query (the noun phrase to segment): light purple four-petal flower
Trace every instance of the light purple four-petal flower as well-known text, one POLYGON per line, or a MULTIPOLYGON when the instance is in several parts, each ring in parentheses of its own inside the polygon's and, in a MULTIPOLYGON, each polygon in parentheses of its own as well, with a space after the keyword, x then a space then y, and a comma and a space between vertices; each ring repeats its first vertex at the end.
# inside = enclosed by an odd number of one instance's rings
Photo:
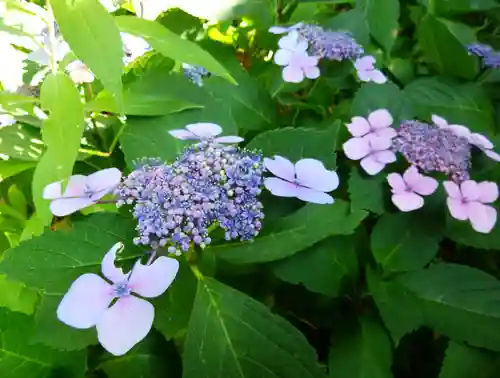
POLYGON ((223 130, 219 125, 212 123, 196 123, 187 125, 185 129, 178 129, 170 130, 169 133, 173 136, 178 139, 185 140, 197 140, 214 139, 215 142, 220 143, 238 143, 243 141, 244 139, 238 136, 230 136, 216 137, 221 134, 223 130))
POLYGON ((355 61, 354 65, 356 69, 358 77, 361 81, 366 82, 373 82, 378 84, 382 84, 387 82, 387 77, 379 70, 374 67, 375 62, 375 58, 372 56, 365 56, 360 58, 355 61))

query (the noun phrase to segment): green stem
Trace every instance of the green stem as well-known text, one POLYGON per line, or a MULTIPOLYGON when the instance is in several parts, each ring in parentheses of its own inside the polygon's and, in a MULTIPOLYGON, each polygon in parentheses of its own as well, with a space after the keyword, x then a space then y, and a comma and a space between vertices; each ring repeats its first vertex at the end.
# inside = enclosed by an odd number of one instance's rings
MULTIPOLYGON (((49 53, 50 59, 50 65, 52 74, 56 74, 57 70, 57 64, 55 50, 57 39, 55 34, 55 30, 54 25, 55 21, 51 6, 49 0, 47 0, 46 3, 48 11, 48 33, 50 44, 50 49, 49 53)), ((47 46, 44 47, 47 48, 47 46)))

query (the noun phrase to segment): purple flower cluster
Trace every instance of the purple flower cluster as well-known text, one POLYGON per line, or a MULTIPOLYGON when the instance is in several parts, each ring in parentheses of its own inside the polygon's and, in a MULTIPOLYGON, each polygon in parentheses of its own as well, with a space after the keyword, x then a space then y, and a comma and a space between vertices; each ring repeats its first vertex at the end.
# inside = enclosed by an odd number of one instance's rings
POLYGON ((203 79, 210 76, 210 72, 201 66, 197 65, 193 65, 184 63, 182 65, 185 78, 186 77, 192 82, 200 87, 204 86, 203 85, 203 79))
POLYGON ((305 24, 298 29, 299 33, 309 42, 310 55, 338 61, 347 60, 354 60, 361 57, 364 52, 363 48, 357 43, 351 33, 347 32, 326 30, 317 25, 309 25, 305 24))
POLYGON ((467 138, 458 135, 449 129, 441 128, 433 124, 428 124, 416 121, 405 121, 401 123, 397 136, 393 140, 393 149, 403 155, 408 162, 418 167, 425 172, 441 172, 451 176, 452 180, 456 182, 461 182, 469 179, 469 175, 468 171, 470 166, 471 152, 471 146, 467 138))
POLYGON ((468 51, 470 55, 474 55, 480 57, 482 61, 483 66, 493 68, 500 68, 500 53, 495 51, 491 46, 485 44, 477 43, 473 43, 475 44, 470 44, 466 46, 468 51))
POLYGON ((238 239, 243 240, 251 240, 259 233, 263 216, 262 206, 257 197, 261 192, 263 167, 262 156, 258 153, 233 146, 220 144, 211 139, 205 139, 187 148, 172 164, 164 164, 156 160, 143 160, 137 165, 137 169, 130 174, 117 189, 116 193, 120 198, 118 206, 125 204, 134 205, 133 214, 138 221, 137 229, 140 235, 133 240, 137 244, 149 245, 154 249, 168 245, 168 252, 179 254, 188 250, 191 243, 204 247, 210 243, 209 229, 216 225, 224 229, 226 240, 238 239))

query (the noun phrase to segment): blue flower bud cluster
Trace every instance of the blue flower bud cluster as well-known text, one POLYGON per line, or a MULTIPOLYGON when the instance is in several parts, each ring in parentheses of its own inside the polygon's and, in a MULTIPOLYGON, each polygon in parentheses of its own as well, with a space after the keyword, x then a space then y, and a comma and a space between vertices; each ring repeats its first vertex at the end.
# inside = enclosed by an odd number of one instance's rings
POLYGON ((483 66, 493 68, 500 68, 500 53, 494 50, 491 46, 485 44, 477 43, 467 45, 467 50, 470 55, 474 55, 480 57, 482 61, 483 66))
POLYGON ((186 77, 195 84, 202 88, 203 84, 203 80, 205 77, 209 77, 211 75, 209 71, 202 67, 197 65, 193 65, 184 63, 182 65, 184 73, 185 78, 186 77))
POLYGON ((134 243, 149 246, 154 249, 168 245, 168 252, 179 255, 189 249, 192 244, 204 247, 211 243, 209 232, 214 226, 218 226, 224 230, 226 240, 250 240, 257 236, 261 228, 261 221, 264 216, 258 196, 261 192, 263 167, 261 154, 229 145, 222 145, 208 138, 188 147, 172 164, 166 164, 154 159, 144 159, 138 162, 135 170, 127 176, 115 192, 119 196, 118 207, 125 204, 134 206, 132 212, 138 222, 137 229, 139 236, 134 239, 134 243))
POLYGON ((331 60, 339 61, 346 60, 354 60, 360 57, 364 54, 364 50, 355 40, 351 33, 347 32, 326 30, 319 26, 315 25, 304 25, 299 28, 299 33, 308 41, 310 50, 310 55, 317 56, 331 60))
POLYGON ((425 172, 440 172, 450 175, 451 179, 458 183, 469 179, 469 172, 471 157, 471 146, 467 138, 456 135, 452 130, 441 128, 433 124, 428 124, 416 121, 403 121, 398 130, 398 134, 393 140, 393 149, 403 155, 409 163, 415 165, 425 172))

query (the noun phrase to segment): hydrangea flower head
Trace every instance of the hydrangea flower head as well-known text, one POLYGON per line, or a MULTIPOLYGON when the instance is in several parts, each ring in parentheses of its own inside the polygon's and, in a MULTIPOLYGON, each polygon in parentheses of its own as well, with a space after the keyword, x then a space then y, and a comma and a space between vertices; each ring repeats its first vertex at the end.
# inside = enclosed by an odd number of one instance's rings
POLYGON ((278 177, 266 178, 263 185, 274 195, 285 197, 295 197, 305 201, 320 204, 331 204, 335 200, 326 193, 335 190, 339 185, 339 179, 336 172, 327 170, 324 166, 322 162, 314 159, 301 159, 295 165, 287 159, 280 156, 276 156, 272 159, 264 158, 264 167, 278 177))
POLYGON ((284 81, 295 83, 303 81, 305 77, 311 79, 319 78, 320 72, 317 66, 319 60, 317 57, 309 56, 307 52, 308 46, 307 41, 300 37, 297 31, 293 30, 287 35, 281 38, 279 42, 280 49, 275 52, 274 59, 275 63, 281 66, 285 66, 282 73, 284 81))
POLYGON ((354 62, 354 66, 356 69, 358 77, 361 81, 366 82, 373 82, 378 84, 382 84, 388 81, 385 75, 379 70, 374 67, 375 62, 375 58, 372 56, 365 56, 360 58, 359 58, 354 62))
POLYGON ((143 265, 139 260, 128 274, 124 274, 121 268, 117 268, 114 263, 118 251, 123 248, 123 243, 116 243, 104 257, 101 266, 102 273, 107 280, 103 279, 99 275, 91 273, 83 274, 75 280, 61 301, 57 309, 57 316, 60 321, 74 328, 85 329, 96 327, 99 341, 104 348, 111 353, 118 356, 125 354, 135 345, 147 336, 152 326, 154 315, 154 308, 152 304, 134 294, 147 298, 154 298, 164 293, 176 277, 179 267, 178 260, 162 256, 158 258, 150 265, 143 265))
POLYGON ((397 131, 398 135, 393 140, 393 146, 394 150, 402 154, 409 163, 416 166, 425 172, 441 172, 451 176, 452 180, 458 182, 468 180, 471 154, 471 147, 467 139, 457 135, 451 130, 439 127, 433 124, 428 124, 416 121, 403 121, 397 131))
POLYGON ((478 183, 471 180, 467 180, 458 185, 450 180, 443 183, 448 196, 447 201, 447 205, 452 216, 456 219, 465 221, 469 220, 474 230, 481 233, 489 233, 493 228, 496 222, 497 216, 496 209, 492 206, 486 205, 497 201, 499 192, 497 184, 493 182, 484 182, 478 183))
POLYGON ((190 146, 171 164, 166 164, 156 161, 143 161, 123 182, 115 192, 120 198, 117 205, 134 205, 132 212, 138 223, 137 228, 139 236, 134 239, 134 243, 148 245, 155 249, 161 246, 167 246, 170 253, 180 254, 189 250, 192 244, 203 248, 211 242, 208 231, 211 226, 217 225, 224 230, 226 239, 250 240, 259 233, 263 216, 262 205, 257 198, 261 191, 263 166, 261 155, 255 152, 224 144, 218 143, 211 139, 203 139, 198 143, 190 146))
POLYGON ((495 161, 500 162, 500 155, 494 151, 493 152, 494 145, 489 139, 478 133, 472 133, 469 128, 462 125, 458 125, 454 124, 450 125, 448 123, 445 119, 441 117, 436 115, 432 115, 432 119, 433 123, 443 129, 447 129, 453 131, 457 135, 466 138, 470 144, 478 148, 484 152, 488 157, 495 161))
POLYGON ((367 118, 356 116, 351 119, 351 123, 346 125, 350 133, 355 137, 379 137, 391 139, 397 135, 397 133, 395 129, 390 126, 393 124, 393 119, 390 113, 385 109, 379 109, 370 113, 367 118))
POLYGON ((111 192, 120 184, 121 172, 115 168, 109 168, 94 173, 88 176, 80 175, 76 175, 70 176, 64 193, 62 193, 62 181, 51 183, 44 188, 43 194, 43 198, 51 201, 50 208, 52 213, 57 216, 65 216, 92 205, 107 194, 111 192))
POLYGON ((404 212, 412 211, 421 208, 424 204, 424 200, 422 196, 426 196, 434 193, 438 186, 438 182, 434 178, 425 176, 419 173, 418 169, 414 166, 410 166, 404 173, 403 175, 396 173, 390 173, 387 177, 392 193, 392 201, 397 208, 404 212))
POLYGON ((396 161, 396 157, 394 152, 391 149, 392 142, 390 138, 384 137, 376 137, 353 137, 343 144, 343 149, 346 156, 352 160, 361 160, 360 165, 369 175, 375 175, 384 169, 386 165, 396 161))
POLYGON ((244 139, 240 137, 236 136, 230 136, 216 137, 221 134, 223 130, 219 125, 211 123, 197 123, 187 125, 185 129, 178 129, 170 130, 169 133, 173 136, 178 139, 185 140, 213 140, 217 143, 238 143, 243 141, 244 139))

